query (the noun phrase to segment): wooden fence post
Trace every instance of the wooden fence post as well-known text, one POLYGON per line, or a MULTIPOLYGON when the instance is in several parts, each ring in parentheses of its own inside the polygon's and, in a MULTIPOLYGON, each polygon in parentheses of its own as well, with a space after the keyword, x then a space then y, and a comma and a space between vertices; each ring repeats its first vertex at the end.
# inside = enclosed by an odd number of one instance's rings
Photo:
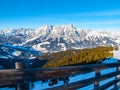
MULTIPOLYGON (((97 79, 94 83, 94 88, 99 87, 99 81, 97 79)), ((98 71, 95 71, 95 77, 100 76, 100 70, 96 70, 98 71)))
POLYGON ((17 90, 29 90, 29 83, 20 83, 22 84, 17 84, 17 90))
POLYGON ((25 66, 24 65, 22 62, 16 62, 15 65, 15 69, 24 69, 25 66))
MULTIPOLYGON (((118 83, 115 83, 114 88, 116 89, 120 88, 119 87, 118 83)), ((116 79, 120 79, 120 75, 119 74, 114 78, 116 79)), ((118 66, 116 70, 119 72, 120 70, 120 66, 118 66)), ((120 62, 119 60, 118 62, 120 62)))
MULTIPOLYGON (((23 83, 17 84, 16 90, 29 90, 29 82, 28 82, 24 80, 23 81, 23 83)), ((15 67, 17 70, 21 70, 26 68, 27 67, 26 64, 25 64, 21 62, 17 62, 15 63, 15 67)), ((24 79, 24 75, 23 78, 24 79)))

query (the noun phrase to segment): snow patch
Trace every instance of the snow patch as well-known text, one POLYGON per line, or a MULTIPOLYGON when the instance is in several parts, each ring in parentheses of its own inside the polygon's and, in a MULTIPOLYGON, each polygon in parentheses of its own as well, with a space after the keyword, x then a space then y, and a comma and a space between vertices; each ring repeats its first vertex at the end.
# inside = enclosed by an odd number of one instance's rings
POLYGON ((41 45, 48 44, 50 44, 50 42, 45 42, 35 45, 31 46, 36 50, 41 51, 45 53, 45 52, 49 52, 46 50, 46 48, 41 47, 41 45))
POLYGON ((20 56, 21 54, 21 52, 20 51, 17 51, 13 52, 13 55, 16 56, 20 56))

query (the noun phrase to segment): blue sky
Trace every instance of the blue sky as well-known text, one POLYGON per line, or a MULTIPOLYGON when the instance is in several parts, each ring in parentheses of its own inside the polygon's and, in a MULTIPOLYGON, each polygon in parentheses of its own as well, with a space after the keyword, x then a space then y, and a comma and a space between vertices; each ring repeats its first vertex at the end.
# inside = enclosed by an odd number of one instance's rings
POLYGON ((100 30, 100 29, 109 31, 110 30, 115 31, 119 31, 120 29, 120 0, 0 0, 0 29, 15 28, 22 28, 20 27, 27 28, 38 28, 42 25, 63 25, 72 24, 77 27, 79 27, 85 29, 89 29, 100 30))

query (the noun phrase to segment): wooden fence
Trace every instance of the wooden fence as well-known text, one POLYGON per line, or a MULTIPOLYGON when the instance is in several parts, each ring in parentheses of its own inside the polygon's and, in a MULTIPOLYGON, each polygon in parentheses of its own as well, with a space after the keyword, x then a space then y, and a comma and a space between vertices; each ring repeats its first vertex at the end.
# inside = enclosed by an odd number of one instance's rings
POLYGON ((29 90, 29 85, 28 83, 32 81, 46 80, 51 79, 61 78, 61 77, 74 75, 79 74, 84 74, 86 73, 95 72, 95 77, 90 78, 83 80, 82 80, 75 82, 69 83, 61 86, 57 86, 52 88, 47 88, 44 90, 73 90, 88 86, 89 85, 94 84, 94 86, 93 90, 103 90, 110 87, 110 86, 114 85, 114 86, 113 90, 117 90, 119 87, 118 83, 120 79, 119 77, 120 71, 120 65, 119 61, 118 63, 98 64, 83 65, 75 66, 62 67, 54 68, 49 68, 25 69, 22 63, 18 62, 14 65, 16 65, 16 69, 14 69, 0 70, 0 87, 7 87, 16 86, 16 90, 29 90), (109 69, 111 68, 116 68, 116 71, 109 73, 101 75, 101 70, 105 69, 109 69), (116 77, 116 79, 112 81, 108 82, 103 85, 100 86, 100 81, 102 81, 113 77, 116 77))

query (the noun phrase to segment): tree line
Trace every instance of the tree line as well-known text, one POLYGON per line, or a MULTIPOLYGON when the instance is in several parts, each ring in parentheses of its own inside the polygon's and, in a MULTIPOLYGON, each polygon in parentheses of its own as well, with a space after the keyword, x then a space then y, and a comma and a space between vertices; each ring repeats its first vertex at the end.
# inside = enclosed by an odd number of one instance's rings
MULTIPOLYGON (((98 47, 87 49, 71 50, 63 51, 55 53, 49 54, 51 53, 42 56, 42 58, 45 58, 49 61, 42 67, 46 68, 53 67, 59 67, 72 65, 81 64, 86 64, 94 62, 97 62, 103 60, 107 58, 112 58, 114 54, 113 53, 112 51, 117 50, 119 49, 117 47, 107 46, 101 46, 99 47, 98 47)), ((40 56, 39 59, 41 58, 40 56)))

